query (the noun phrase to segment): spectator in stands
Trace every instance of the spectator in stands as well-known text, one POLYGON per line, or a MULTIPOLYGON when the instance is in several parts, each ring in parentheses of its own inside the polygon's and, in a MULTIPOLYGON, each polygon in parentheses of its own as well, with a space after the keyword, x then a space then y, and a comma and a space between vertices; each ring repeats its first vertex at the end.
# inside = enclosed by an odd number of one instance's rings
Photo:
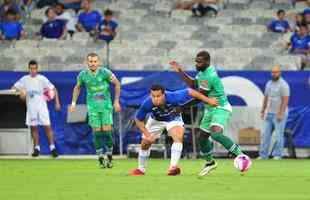
POLYGON ((41 37, 45 38, 54 39, 64 39, 66 35, 66 24, 64 20, 56 19, 56 13, 53 8, 48 8, 45 13, 47 20, 41 27, 40 33, 41 37))
POLYGON ((110 10, 106 10, 104 13, 104 18, 101 22, 99 26, 99 34, 98 39, 106 41, 108 43, 112 41, 115 37, 117 33, 116 30, 118 26, 118 24, 113 18, 113 12, 110 10))
POLYGON ((17 19, 17 12, 16 14, 15 10, 8 10, 6 13, 6 15, 5 20, 1 23, 0 24, 0 39, 3 40, 16 40, 23 39, 26 37, 26 33, 23 28, 22 24, 17 19))
POLYGON ((217 16, 218 12, 217 0, 197 0, 193 1, 195 2, 193 6, 192 7, 192 12, 194 17, 201 17, 206 16, 213 17, 217 16))
POLYGON ((306 9, 303 11, 304 22, 308 25, 308 28, 310 28, 310 8, 306 9))
POLYGON ((309 57, 308 55, 310 52, 310 38, 308 28, 306 24, 302 24, 299 26, 299 30, 292 35, 290 39, 290 43, 287 44, 287 48, 289 48, 289 53, 294 54, 301 55, 302 60, 301 69, 302 70, 304 69, 309 61, 309 57))
POLYGON ((216 16, 218 12, 218 8, 217 3, 218 5, 218 0, 192 0, 188 1, 180 1, 176 3, 175 8, 177 9, 188 10, 192 10, 194 16, 202 17, 203 16, 216 16))
POLYGON ((82 3, 82 7, 84 11, 85 12, 80 13, 80 14, 78 17, 78 22, 76 27, 78 31, 82 32, 84 31, 88 32, 92 34, 97 33, 99 26, 100 22, 102 21, 102 17, 100 13, 98 11, 92 10, 92 8, 90 0, 83 0, 82 3))
POLYGON ((261 112, 261 117, 264 121, 264 124, 262 132, 262 138, 260 150, 259 154, 261 159, 269 159, 269 145, 270 147, 272 133, 274 128, 276 139, 272 153, 273 159, 281 159, 284 143, 284 131, 288 114, 288 103, 290 94, 290 90, 289 86, 285 80, 281 77, 281 73, 280 66, 276 66, 272 68, 271 74, 272 78, 266 85, 264 98, 263 102, 263 106, 261 112))
POLYGON ((284 10, 278 10, 277 13, 277 19, 275 19, 270 22, 267 27, 268 31, 274 32, 277 33, 286 33, 291 30, 290 26, 288 22, 285 18, 286 13, 285 12, 284 10))
POLYGON ((31 14, 31 13, 35 7, 35 2, 32 0, 21 0, 19 6, 20 6, 21 14, 24 17, 30 18, 31 14))
POLYGON ((297 13, 294 17, 294 23, 292 27, 292 30, 295 31, 293 32, 298 31, 299 28, 298 28, 302 23, 306 23, 304 19, 304 17, 303 13, 297 13))
POLYGON ((76 21, 74 17, 72 16, 70 12, 64 10, 65 8, 64 4, 60 3, 58 3, 57 5, 56 3, 55 9, 56 15, 57 13, 56 19, 64 20, 66 22, 66 26, 67 30, 71 37, 72 37, 76 30, 75 25, 76 25, 76 21))
POLYGON ((0 21, 3 21, 5 19, 5 15, 8 10, 14 10, 17 14, 17 20, 21 19, 20 18, 20 10, 18 5, 12 0, 4 0, 2 5, 0 7, 0 21))

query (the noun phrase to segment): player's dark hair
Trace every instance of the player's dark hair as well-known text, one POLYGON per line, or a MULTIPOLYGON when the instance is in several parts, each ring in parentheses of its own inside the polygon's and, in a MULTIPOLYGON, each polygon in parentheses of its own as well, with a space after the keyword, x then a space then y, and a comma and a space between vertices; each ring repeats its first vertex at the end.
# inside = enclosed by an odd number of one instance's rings
POLYGON ((281 9, 277 11, 277 15, 284 14, 285 14, 285 11, 282 9, 281 9))
POLYGON ((38 64, 36 60, 30 60, 28 64, 28 68, 30 68, 30 66, 34 65, 38 67, 38 64))
POLYGON ((156 84, 155 84, 150 87, 150 91, 159 91, 160 90, 163 94, 165 92, 165 88, 163 86, 156 84))
POLYGON ((113 15, 113 11, 108 9, 106 11, 105 9, 104 16, 112 16, 113 15))
POLYGON ((90 52, 87 56, 87 58, 92 57, 98 57, 99 58, 98 54, 97 54, 93 52, 91 54, 90 52))
POLYGON ((200 51, 197 55, 196 57, 202 57, 205 61, 209 63, 210 61, 210 54, 206 51, 200 51))
POLYGON ((54 6, 58 6, 62 8, 63 9, 65 9, 65 7, 63 3, 58 3, 54 6))

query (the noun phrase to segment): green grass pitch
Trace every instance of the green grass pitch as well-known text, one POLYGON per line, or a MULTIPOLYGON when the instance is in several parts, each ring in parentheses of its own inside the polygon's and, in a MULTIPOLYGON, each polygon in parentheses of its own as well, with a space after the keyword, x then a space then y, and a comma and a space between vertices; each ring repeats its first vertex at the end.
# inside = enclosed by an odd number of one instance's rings
POLYGON ((149 162, 147 174, 143 177, 131 177, 126 175, 128 170, 137 166, 137 160, 115 160, 113 169, 98 169, 96 160, 39 160, 0 160, 0 200, 201 200, 235 200, 310 200, 310 160, 304 160, 258 161, 254 160, 252 167, 246 174, 242 175, 234 168, 232 160, 218 160, 218 168, 209 176, 199 180, 196 175, 204 164, 203 160, 182 160, 180 164, 182 169, 182 176, 170 177, 166 176, 169 160, 155 160, 153 159, 149 162))

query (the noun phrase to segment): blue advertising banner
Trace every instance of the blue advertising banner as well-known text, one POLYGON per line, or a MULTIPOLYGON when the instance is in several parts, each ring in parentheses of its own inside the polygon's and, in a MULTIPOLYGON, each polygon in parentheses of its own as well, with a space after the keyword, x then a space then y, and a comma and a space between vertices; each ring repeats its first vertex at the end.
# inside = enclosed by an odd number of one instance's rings
MULTIPOLYGON (((72 91, 76 81, 77 72, 43 72, 43 74, 55 85, 59 92, 62 108, 62 112, 56 112, 54 108, 53 103, 49 103, 50 115, 55 136, 56 145, 61 154, 93 154, 92 137, 91 130, 86 123, 74 124, 70 124, 66 123, 67 107, 71 102, 72 91)), ((301 148, 310 147, 310 93, 309 82, 310 72, 283 72, 282 76, 288 83, 291 90, 291 94, 289 104, 290 112, 287 127, 294 129, 294 141, 296 146, 301 148)), ((121 103, 123 107, 135 106, 139 105, 147 94, 150 86, 155 83, 164 85, 169 90, 175 90, 185 88, 186 86, 175 72, 165 71, 160 72, 152 71, 113 71, 122 83, 121 103)), ((226 92, 229 96, 229 100, 233 106, 248 106, 261 107, 265 85, 270 78, 270 73, 262 71, 220 71, 219 74, 222 79, 226 92)), ((8 89, 20 78, 27 73, 21 72, 10 72, 2 71, 0 74, 0 89, 8 89)), ((40 133, 41 138, 41 150, 43 154, 49 153, 47 142, 42 130, 40 133)), ((79 99, 78 103, 85 103, 85 91, 83 91, 79 99)), ((196 72, 189 72, 193 77, 196 72)))

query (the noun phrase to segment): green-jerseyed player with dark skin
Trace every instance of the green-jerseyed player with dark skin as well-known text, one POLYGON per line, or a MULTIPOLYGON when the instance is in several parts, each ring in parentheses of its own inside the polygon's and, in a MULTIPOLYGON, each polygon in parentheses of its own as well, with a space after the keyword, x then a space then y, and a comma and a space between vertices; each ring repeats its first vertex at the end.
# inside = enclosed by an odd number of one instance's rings
POLYGON ((94 145, 97 153, 100 167, 105 168, 112 168, 112 159, 113 143, 112 136, 113 114, 113 107, 116 112, 121 112, 121 107, 119 102, 120 92, 120 83, 116 77, 111 71, 106 68, 100 66, 100 60, 98 55, 94 53, 90 53, 87 57, 87 62, 88 68, 81 71, 77 78, 77 83, 74 88, 72 98, 72 102, 70 108, 70 112, 74 112, 76 108, 76 103, 82 86, 86 86, 87 98, 87 107, 88 111, 89 123, 93 130, 94 145), (112 105, 112 102, 110 90, 110 83, 114 84, 115 92, 114 101, 112 105))
POLYGON ((196 69, 198 73, 195 78, 195 79, 191 77, 182 70, 182 66, 177 63, 178 62, 172 61, 170 64, 173 70, 177 72, 188 85, 193 88, 196 88, 205 95, 210 98, 216 98, 220 105, 216 107, 212 107, 207 104, 205 106, 203 118, 200 123, 200 129, 201 133, 200 138, 200 145, 201 151, 203 155, 207 162, 204 167, 199 174, 199 176, 204 176, 208 175, 210 171, 214 170, 218 166, 212 155, 213 144, 210 140, 209 136, 215 141, 221 144, 231 153, 236 156, 243 154, 239 146, 233 142, 230 138, 224 135, 223 133, 231 116, 232 109, 230 104, 225 93, 223 85, 220 79, 214 66, 210 66, 210 54, 206 51, 202 51, 197 54, 195 61, 196 63, 196 69))

